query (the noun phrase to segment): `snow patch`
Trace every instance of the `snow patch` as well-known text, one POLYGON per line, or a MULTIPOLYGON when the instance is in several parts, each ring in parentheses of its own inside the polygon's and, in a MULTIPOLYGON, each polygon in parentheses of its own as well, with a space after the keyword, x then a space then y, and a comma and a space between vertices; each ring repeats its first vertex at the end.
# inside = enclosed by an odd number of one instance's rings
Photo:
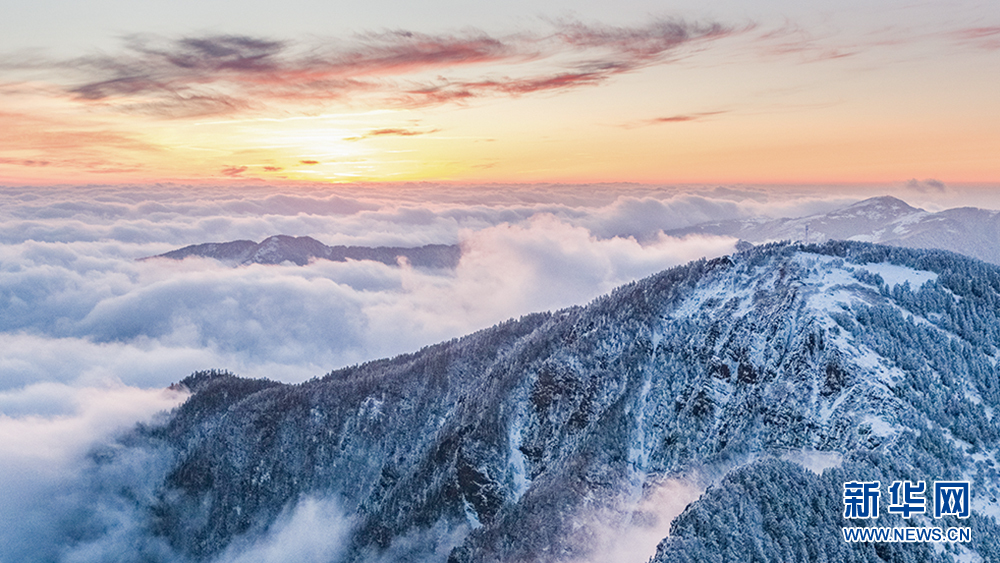
MULTIPOLYGON (((524 424, 524 417, 519 412, 512 420, 508 430, 508 472, 510 477, 514 498, 512 499, 514 503, 518 502, 530 486, 531 482, 527 475, 526 460, 524 453, 520 449, 524 424)), ((480 523, 477 518, 474 523, 470 521, 474 528, 480 523)))
POLYGON ((1000 503, 993 494, 992 492, 981 491, 977 491, 973 487, 972 494, 971 508, 973 512, 982 516, 988 516, 993 518, 1000 523, 1000 503))
POLYGON ((844 269, 843 259, 806 253, 801 253, 796 256, 796 260, 803 268, 808 273, 802 280, 807 297, 806 304, 811 308, 818 311, 837 312, 847 309, 856 297, 856 292, 850 289, 860 284, 852 275, 853 270, 844 269))
POLYGON ((870 263, 858 266, 874 274, 881 276, 888 286, 891 287, 909 282, 911 289, 915 291, 921 287, 926 283, 934 281, 938 278, 938 274, 930 271, 918 270, 893 264, 885 263, 870 263))
POLYGON ((795 450, 784 453, 781 457, 782 460, 788 461, 799 465, 816 474, 820 474, 826 469, 837 467, 841 465, 843 458, 842 453, 831 451, 803 450, 795 450))
POLYGON ((482 527, 482 524, 478 517, 478 515, 470 502, 463 497, 462 502, 466 519, 472 529, 474 530, 482 527))
POLYGON ((868 425, 871 430, 871 435, 882 437, 891 437, 896 435, 900 431, 900 427, 892 424, 881 417, 873 414, 867 414, 862 419, 862 423, 868 425))
POLYGON ((370 396, 365 399, 361 404, 359 410, 359 415, 376 420, 382 419, 384 400, 370 396))
MULTIPOLYGON (((958 552, 952 555, 956 563, 983 563, 984 559, 976 553, 968 549, 965 545, 959 544, 954 544, 958 551, 958 552)), ((941 544, 935 544, 935 547, 939 546, 941 544)))

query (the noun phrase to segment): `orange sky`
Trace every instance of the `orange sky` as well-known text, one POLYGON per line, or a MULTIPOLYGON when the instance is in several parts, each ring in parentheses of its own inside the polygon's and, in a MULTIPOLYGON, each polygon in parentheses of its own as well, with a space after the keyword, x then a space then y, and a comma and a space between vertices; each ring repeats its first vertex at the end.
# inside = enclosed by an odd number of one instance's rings
POLYGON ((279 36, 250 21, 246 33, 197 31, 180 26, 145 34, 143 21, 125 22, 136 29, 108 40, 99 29, 79 37, 80 55, 28 43, 24 36, 7 40, 0 70, 0 181, 6 184, 266 181, 647 182, 829 183, 834 182, 896 182, 914 178, 986 183, 1000 181, 1000 109, 995 101, 1000 81, 1000 10, 968 1, 949 18, 927 8, 850 10, 843 8, 812 17, 780 3, 760 5, 759 19, 751 6, 707 16, 695 11, 659 16, 636 13, 627 21, 607 23, 585 13, 559 18, 512 19, 505 25, 459 27, 457 14, 446 28, 416 20, 414 29, 360 29, 333 35, 279 36))

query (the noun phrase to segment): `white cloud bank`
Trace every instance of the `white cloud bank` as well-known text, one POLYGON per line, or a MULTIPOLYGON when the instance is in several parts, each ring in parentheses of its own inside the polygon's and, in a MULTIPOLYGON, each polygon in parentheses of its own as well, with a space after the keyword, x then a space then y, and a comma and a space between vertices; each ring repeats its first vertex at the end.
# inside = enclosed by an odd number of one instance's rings
MULTIPOLYGON (((327 192, 291 189, 282 194, 251 187, 242 192, 221 188, 153 188, 142 190, 118 188, 0 189, 3 205, 0 239, 0 296, 5 313, 0 322, 0 390, 18 389, 44 380, 82 387, 106 381, 144 387, 163 387, 196 369, 227 368, 244 375, 298 381, 353 363, 410 351, 527 313, 584 303, 622 283, 701 257, 730 252, 734 241, 724 238, 670 238, 662 230, 715 216, 738 217, 750 212, 734 202, 679 193, 621 193, 582 188, 568 195, 540 188, 431 189, 425 186, 327 192), (260 239, 277 233, 312 236, 326 243, 413 246, 434 243, 461 244, 464 256, 454 272, 432 272, 365 262, 315 262, 305 267, 256 265, 232 269, 207 259, 138 261, 134 260, 195 242, 260 239)), ((8 414, 28 412, 23 404, 6 406, 8 414)))
POLYGON ((237 541, 212 563, 327 563, 336 562, 346 550, 352 523, 334 500, 308 497, 301 500, 293 508, 279 517, 266 534, 250 541, 237 541))
POLYGON ((605 510, 584 518, 590 531, 591 553, 574 563, 645 563, 653 557, 660 542, 669 536, 671 522, 690 504, 698 499, 708 487, 696 478, 668 478, 654 485, 634 505, 621 507, 616 510, 605 510))
POLYGON ((464 255, 455 272, 430 272, 366 262, 315 262, 305 267, 256 265, 233 269, 206 259, 144 261, 106 255, 101 243, 21 243, 8 248, 8 259, 18 266, 0 271, 0 288, 7 296, 0 364, 5 374, 0 389, 25 385, 40 380, 88 382, 105 378, 142 386, 169 385, 194 368, 224 367, 256 376, 301 380, 343 365, 407 351, 473 331, 517 315, 583 303, 623 283, 702 256, 722 254, 733 249, 731 238, 663 238, 642 245, 630 238, 597 239, 584 228, 571 226, 551 216, 538 216, 523 223, 461 232, 464 255))
MULTIPOLYGON (((680 240, 662 236, 660 229, 671 225, 672 204, 659 204, 628 234, 628 210, 652 196, 578 192, 573 197, 537 190, 485 189, 481 192, 401 186, 398 191, 357 189, 334 193, 305 188, 285 190, 156 187, 141 189, 85 187, 63 188, 0 188, 0 472, 0 561, 101 561, 142 535, 127 507, 97 506, 93 514, 109 532, 67 551, 55 538, 71 511, 90 502, 77 496, 87 453, 119 432, 179 403, 184 397, 163 388, 198 369, 222 368, 247 376, 300 381, 348 364, 409 351, 530 312, 583 303, 622 283, 695 258, 730 251, 733 240, 698 238, 680 240), (432 243, 462 244, 464 255, 455 271, 431 272, 367 262, 315 262, 304 267, 255 265, 233 269, 207 259, 136 261, 140 258, 197 242, 263 238, 276 234, 310 235, 328 244, 417 246, 432 243)), ((226 553, 222 560, 229 562, 336 559, 340 535, 307 535, 315 522, 335 523, 332 529, 346 530, 350 523, 331 504, 306 499, 259 543, 226 553), (306 550, 293 554, 284 547, 294 544, 306 550)), ((142 549, 174 559, 166 545, 144 544, 142 549)), ((162 459, 127 460, 156 470, 162 459)))
POLYGON ((144 420, 183 401, 184 394, 168 390, 145 390, 123 386, 73 388, 59 383, 44 382, 30 385, 16 391, 0 392, 0 409, 39 411, 46 413, 15 416, 0 414, 0 557, 4 563, 16 561, 27 562, 55 560, 59 550, 59 527, 80 503, 74 496, 80 469, 86 466, 84 458, 93 444, 113 437, 120 429, 144 420), (60 411, 57 415, 48 414, 52 409, 60 411))
MULTIPOLYGON (((640 186, 448 186, 404 185, 371 187, 122 187, 0 188, 0 476, 0 561, 98 560, 132 538, 126 512, 108 511, 109 526, 120 534, 69 553, 57 554, 55 523, 74 502, 72 487, 84 455, 94 444, 184 399, 162 388, 199 369, 223 368, 248 376, 298 382, 348 364, 414 350, 530 312, 584 303, 618 285, 697 258, 731 252, 735 241, 727 238, 671 238, 662 231, 702 222, 763 215, 796 216, 829 210, 859 198, 854 195, 823 196, 819 191, 776 192, 755 188, 674 189, 640 186), (360 262, 230 268, 206 259, 135 261, 189 244, 263 238, 274 234, 309 235, 327 244, 415 246, 434 243, 461 244, 464 256, 455 271, 432 272, 360 262)), ((277 551, 261 560, 281 561, 288 543, 306 546, 296 560, 335 559, 340 536, 304 537, 312 523, 322 521, 341 531, 351 524, 330 503, 306 499, 273 529, 265 543, 226 553, 227 563, 277 551)), ((649 497, 661 507, 641 507, 654 518, 608 540, 608 554, 634 548, 636 561, 648 556, 689 490, 649 497)))
MULTIPOLYGON (((857 199, 855 194, 827 195, 816 189, 774 191, 759 187, 676 188, 634 185, 445 186, 408 184, 377 186, 148 186, 0 187, 0 393, 45 381, 80 387, 122 384, 143 388, 163 387, 198 369, 222 368, 247 376, 300 381, 348 364, 405 352, 471 332, 526 313, 584 303, 624 283, 703 256, 716 256, 733 250, 733 239, 704 237, 672 238, 662 232, 702 222, 756 216, 794 216, 828 210, 857 199), (416 246, 435 243, 461 244, 464 256, 455 271, 433 272, 362 262, 336 263, 321 260, 304 267, 257 265, 232 269, 206 259, 139 261, 135 259, 196 243, 249 239, 258 241, 275 234, 311 236, 327 244, 416 246)), ((47 405, 7 401, 0 412, 12 416, 35 413, 58 414, 59 402, 47 405)))

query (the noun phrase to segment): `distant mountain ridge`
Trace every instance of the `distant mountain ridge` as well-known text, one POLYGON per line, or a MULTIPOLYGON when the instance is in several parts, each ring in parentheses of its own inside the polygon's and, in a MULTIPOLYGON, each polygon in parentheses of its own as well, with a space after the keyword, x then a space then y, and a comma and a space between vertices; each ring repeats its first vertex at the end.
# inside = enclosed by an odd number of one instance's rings
POLYGON ((679 237, 694 234, 722 235, 736 237, 755 244, 781 240, 806 241, 808 228, 808 242, 823 242, 829 240, 851 240, 905 247, 949 250, 984 260, 996 264, 1000 264, 1000 212, 970 207, 954 208, 939 212, 930 212, 911 206, 902 200, 891 196, 881 196, 867 199, 827 213, 796 218, 731 220, 705 223, 681 229, 666 230, 666 234, 679 237))
POLYGON ((411 248, 395 247, 328 246, 308 236, 296 237, 285 235, 274 235, 258 243, 248 240, 240 240, 228 242, 195 244, 162 254, 140 259, 145 260, 160 258, 179 260, 192 256, 211 258, 234 266, 254 264, 279 264, 287 262, 302 266, 316 259, 322 259, 334 261, 361 260, 374 261, 393 266, 397 266, 401 257, 413 266, 424 268, 455 269, 461 256, 461 248, 457 245, 434 244, 411 248))
MULTIPOLYGON (((1000 449, 1000 268, 951 253, 838 241, 819 245, 769 244, 710 261, 701 260, 630 283, 586 306, 530 315, 417 352, 341 369, 296 386, 205 371, 179 383, 194 394, 166 419, 140 428, 91 456, 86 502, 68 525, 60 549, 75 561, 168 562, 215 561, 229 550, 272 536, 292 511, 317 499, 333 499, 352 522, 341 551, 325 559, 338 562, 429 561, 443 563, 588 561, 602 532, 656 525, 658 516, 637 507, 666 480, 677 479, 709 487, 677 517, 652 556, 654 563, 835 561, 843 563, 997 561, 1000 556, 1000 449), (971 481, 973 514, 966 520, 917 518, 908 522, 882 507, 877 526, 934 525, 971 526, 975 542, 961 545, 846 543, 840 528, 874 524, 844 518, 843 483, 857 480, 889 482, 895 479, 971 481), (804 456, 831 459, 822 472, 796 461, 804 456)), ((36 561, 49 561, 39 548, 36 561)))

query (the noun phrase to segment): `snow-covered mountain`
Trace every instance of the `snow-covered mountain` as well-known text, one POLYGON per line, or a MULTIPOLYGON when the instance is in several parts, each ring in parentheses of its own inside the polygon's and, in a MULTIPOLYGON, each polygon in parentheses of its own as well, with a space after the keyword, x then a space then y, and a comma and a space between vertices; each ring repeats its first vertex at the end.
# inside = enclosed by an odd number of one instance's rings
POLYGON ((902 200, 887 195, 867 199, 828 213, 796 218, 769 220, 762 218, 705 223, 688 228, 666 231, 669 235, 682 236, 696 233, 733 236, 754 243, 785 240, 816 242, 831 240, 853 240, 908 247, 941 249, 957 252, 1000 265, 1000 212, 968 207, 956 208, 934 213, 910 206, 902 200))
POLYGON ((371 260, 394 266, 403 258, 416 267, 453 269, 459 261, 461 250, 458 245, 427 245, 413 248, 389 247, 328 246, 310 237, 295 237, 284 235, 274 235, 258 243, 246 239, 221 243, 207 243, 192 245, 162 254, 141 259, 146 260, 160 258, 179 260, 192 256, 211 258, 233 266, 253 264, 279 264, 287 262, 302 266, 316 259, 336 261, 357 260, 371 260))
POLYGON ((436 561, 453 563, 495 561, 757 561, 996 561, 1000 551, 997 458, 1000 398, 1000 268, 954 254, 846 241, 818 245, 765 245, 711 261, 698 261, 622 287, 586 306, 528 316, 414 353, 346 368, 295 386, 216 372, 197 373, 178 383, 194 394, 158 424, 141 427, 92 455, 79 507, 66 522, 62 556, 71 561, 248 561, 276 546, 309 545, 316 561, 436 561), (843 519, 845 481, 964 480, 972 482, 972 515, 968 520, 911 518, 910 525, 971 526, 974 541, 960 544, 846 543, 841 527, 907 525, 899 515, 886 512, 888 492, 878 522, 843 519))

